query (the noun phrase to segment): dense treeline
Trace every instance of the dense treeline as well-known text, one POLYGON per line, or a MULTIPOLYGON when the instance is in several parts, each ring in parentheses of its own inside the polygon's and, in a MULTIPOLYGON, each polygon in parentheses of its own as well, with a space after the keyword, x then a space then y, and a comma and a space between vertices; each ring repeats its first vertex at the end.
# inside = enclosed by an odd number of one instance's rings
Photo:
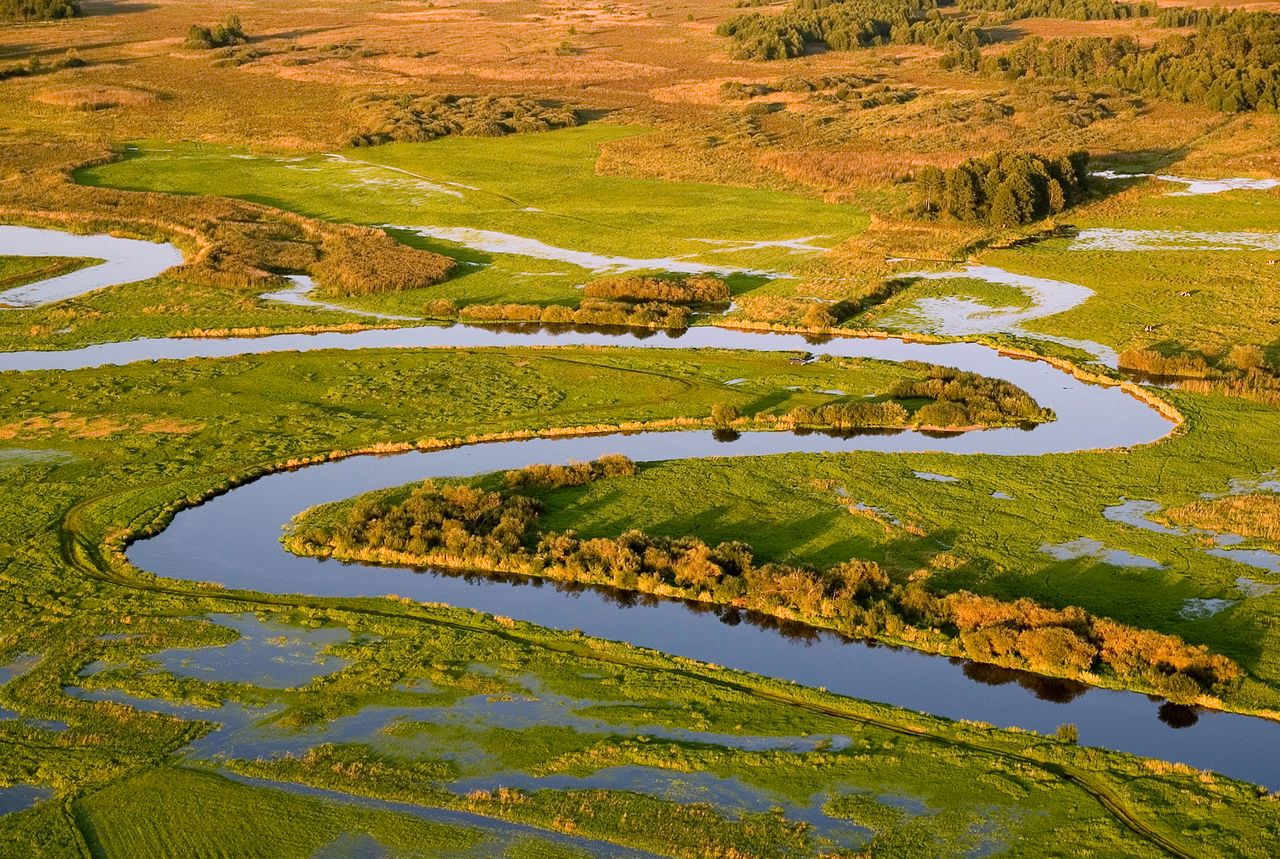
POLYGON ((769 60, 801 56, 809 43, 821 43, 833 50, 850 50, 894 43, 945 46, 956 43, 972 49, 991 41, 985 32, 960 19, 943 16, 938 10, 936 0, 799 0, 782 14, 754 13, 740 15, 723 22, 716 31, 719 35, 732 38, 735 43, 734 58, 769 60))
POLYGON ((1133 18, 1149 17, 1158 13, 1159 7, 1155 2, 1122 3, 1111 0, 958 0, 957 8, 974 12, 998 12, 1006 21, 1030 18, 1046 18, 1076 20, 1121 20, 1133 18))
POLYGON ((983 158, 971 159, 956 167, 945 170, 934 167, 926 167, 915 177, 919 210, 926 216, 947 215, 957 220, 1007 226, 1030 223, 1060 212, 1083 199, 1087 192, 1088 172, 1088 154, 1081 151, 1058 157, 1048 157, 1026 152, 1002 152, 983 158))
POLYGON ((584 285, 584 294, 587 298, 638 303, 645 302, 664 302, 670 304, 709 305, 727 303, 730 299, 730 290, 723 280, 712 276, 664 277, 633 275, 620 275, 596 279, 588 282, 584 285))
POLYGON ((189 29, 185 42, 186 47, 201 49, 209 49, 229 47, 248 43, 248 38, 243 29, 239 16, 231 15, 223 23, 211 26, 195 24, 189 29))
MULTIPOLYGON (((877 563, 855 559, 824 569, 759 562, 748 545, 736 541, 712 546, 692 536, 672 538, 631 530, 616 538, 579 538, 574 532, 540 533, 535 528, 542 507, 536 499, 506 491, 490 491, 470 486, 427 482, 397 502, 360 500, 335 524, 310 526, 304 520, 286 540, 293 551, 311 555, 422 565, 431 564, 543 576, 567 582, 601 585, 664 596, 699 600, 831 628, 853 635, 885 637, 997 664, 1074 677, 1108 674, 1159 692, 1176 701, 1191 702, 1204 693, 1218 693, 1241 675, 1233 661, 1168 635, 1128 627, 1077 608, 1051 609, 1025 599, 1009 602, 961 591, 941 596, 929 592, 920 581, 895 585, 877 563)), ((586 476, 616 473, 621 457, 606 466, 568 475, 570 486, 586 476)), ((559 477, 508 478, 510 485, 558 485, 559 477)))
POLYGON ((77 17, 82 13, 78 0, 0 0, 0 21, 29 21, 56 20, 77 17))
POLYGON ((356 106, 365 116, 365 127, 351 136, 347 145, 369 146, 395 142, 425 142, 449 135, 491 137, 576 126, 579 121, 576 111, 563 105, 517 96, 463 96, 451 94, 370 94, 357 99, 356 106))
POLYGON ((1237 12, 1200 15, 1178 11, 1157 20, 1173 23, 1184 20, 1202 21, 1196 33, 1169 35, 1148 49, 1130 36, 1043 40, 1038 38, 1024 39, 999 56, 983 57, 980 50, 956 47, 943 58, 943 65, 1001 75, 1009 79, 1030 78, 1070 82, 1082 87, 1108 86, 1154 97, 1199 104, 1226 112, 1276 110, 1280 103, 1280 14, 1237 12))

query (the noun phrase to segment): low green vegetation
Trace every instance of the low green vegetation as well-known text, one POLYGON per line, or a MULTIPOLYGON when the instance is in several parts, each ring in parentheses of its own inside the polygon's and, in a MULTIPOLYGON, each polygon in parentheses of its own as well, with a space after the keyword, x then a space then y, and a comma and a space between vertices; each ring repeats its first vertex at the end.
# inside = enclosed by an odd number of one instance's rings
MULTIPOLYGON (((854 206, 829 204, 790 193, 598 174, 595 168, 601 145, 642 133, 640 128, 594 124, 535 135, 494 138, 443 138, 427 144, 395 144, 345 152, 341 158, 318 156, 298 161, 233 150, 192 144, 140 144, 118 163, 77 171, 78 181, 124 188, 239 196, 344 223, 469 228, 537 240, 553 247, 654 262, 647 268, 661 270, 661 259, 687 254, 709 266, 742 266, 790 271, 808 257, 783 247, 732 250, 733 246, 812 236, 816 246, 829 247, 867 227, 868 217, 854 206)), ((504 273, 527 271, 528 245, 513 241, 509 251, 484 251, 486 257, 525 256, 504 266, 504 273)), ((551 270, 574 273, 582 267, 568 256, 551 270)), ((426 243, 438 248, 452 247, 443 239, 426 243)))
POLYGON ((487 841, 481 831, 420 821, 406 815, 290 794, 285 791, 240 784, 211 772, 174 768, 152 770, 119 782, 75 802, 71 809, 92 851, 107 856, 181 856, 232 855, 250 857, 311 857, 377 850, 399 855, 426 855, 452 849, 466 855, 487 841))
POLYGON ((101 260, 76 258, 46 257, 0 256, 0 290, 6 290, 26 284, 63 275, 90 265, 99 264, 101 260))

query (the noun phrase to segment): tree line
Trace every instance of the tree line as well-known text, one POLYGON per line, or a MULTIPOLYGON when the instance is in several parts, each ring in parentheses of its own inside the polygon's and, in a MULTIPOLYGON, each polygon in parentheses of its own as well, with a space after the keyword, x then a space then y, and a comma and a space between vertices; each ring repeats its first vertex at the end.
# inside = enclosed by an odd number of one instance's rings
MULTIPOLYGON (((660 537, 632 529, 616 538, 582 538, 573 532, 540 532, 536 526, 543 505, 537 499, 511 491, 426 482, 401 499, 358 500, 341 520, 320 524, 301 522, 285 540, 292 552, 396 564, 433 565, 523 574, 718 604, 837 630, 848 635, 886 638, 989 663, 1078 678, 1111 676, 1186 703, 1204 694, 1218 694, 1242 675, 1238 666, 1229 659, 1170 635, 1127 626, 1074 607, 1054 609, 1023 599, 1007 601, 962 591, 938 596, 919 581, 896 584, 876 562, 854 559, 822 569, 759 561, 748 544, 730 541, 713 546, 695 537, 660 537)), ((566 474, 572 483, 619 472, 622 457, 608 465, 566 474)), ((508 486, 556 485, 559 478, 506 477, 508 486)))
POLYGON ((1133 3, 1123 3, 1112 0, 957 0, 957 8, 971 12, 991 12, 1000 13, 1002 18, 1007 21, 1031 18, 1044 18, 1074 20, 1120 20, 1149 17, 1158 13, 1160 6, 1151 0, 1133 3))
POLYGON ((1012 80, 1031 79, 1070 83, 1083 87, 1106 86, 1151 97, 1201 105, 1224 112, 1275 111, 1280 107, 1280 14, 1236 11, 1203 14, 1174 10, 1157 17, 1161 25, 1174 26, 1183 21, 1197 22, 1198 29, 1190 34, 1174 33, 1146 48, 1133 36, 1091 37, 1046 40, 1038 38, 1023 39, 1000 55, 984 56, 980 48, 953 45, 940 62, 946 68, 967 69, 1012 80))
POLYGON ((1088 154, 1081 151, 1053 157, 1027 152, 999 152, 983 158, 972 158, 953 168, 943 169, 931 166, 921 170, 915 178, 918 211, 926 217, 948 216, 960 221, 985 223, 997 226, 1012 226, 1030 223, 1061 212, 1084 199, 1088 190, 1088 154))
POLYGON ((734 40, 734 58, 768 60, 791 58, 802 55, 810 43, 821 43, 833 50, 850 50, 894 43, 944 46, 953 42, 976 46, 990 41, 984 31, 954 17, 943 16, 935 0, 799 0, 781 14, 755 12, 736 16, 723 22, 716 31, 720 35, 734 40))
POLYGON ((0 21, 37 21, 66 19, 80 16, 82 11, 78 0, 0 0, 0 21))

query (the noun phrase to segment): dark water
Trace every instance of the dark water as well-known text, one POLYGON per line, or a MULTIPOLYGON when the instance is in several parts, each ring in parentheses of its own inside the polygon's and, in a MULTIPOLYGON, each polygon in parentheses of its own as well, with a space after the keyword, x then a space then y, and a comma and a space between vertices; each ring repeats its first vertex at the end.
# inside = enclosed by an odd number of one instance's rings
MULTIPOLYGON (((323 561, 290 555, 278 544, 282 524, 307 507, 383 487, 433 477, 463 476, 542 462, 561 462, 619 452, 639 461, 800 450, 830 452, 873 444, 899 444, 904 436, 874 436, 851 439, 752 432, 731 443, 717 442, 713 433, 698 431, 519 441, 380 457, 359 457, 271 475, 179 514, 167 530, 130 548, 130 560, 139 567, 170 578, 217 582, 231 588, 335 597, 399 595, 422 601, 435 601, 606 638, 936 715, 1050 732, 1066 721, 1079 726, 1080 742, 1183 763, 1264 784, 1280 784, 1280 723, 1238 715, 1194 711, 1134 693, 1096 689, 895 648, 848 641, 829 633, 754 624, 742 616, 675 601, 632 598, 590 589, 571 590, 543 581, 464 576, 323 561)), ((986 432, 946 440, 918 439, 921 443, 982 439, 986 432)))

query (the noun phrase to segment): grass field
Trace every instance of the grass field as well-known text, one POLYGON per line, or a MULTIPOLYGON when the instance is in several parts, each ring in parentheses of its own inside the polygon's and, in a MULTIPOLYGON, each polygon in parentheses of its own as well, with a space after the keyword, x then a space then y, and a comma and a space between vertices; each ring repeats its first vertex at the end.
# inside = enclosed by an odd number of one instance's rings
POLYGON ((91 264, 97 261, 72 258, 46 257, 26 257, 0 256, 0 290, 8 289, 36 281, 60 276, 91 264))
MULTIPOLYGON (((218 644, 186 617, 220 606, 217 594, 155 595, 69 574, 51 522, 73 507, 64 536, 92 544, 125 523, 147 521, 161 506, 215 486, 252 464, 376 442, 567 424, 699 414, 726 399, 748 405, 764 391, 796 385, 873 391, 900 371, 880 364, 842 373, 821 363, 796 368, 778 357, 535 350, 508 352, 274 356, 7 378, 5 427, 15 445, 62 455, 23 455, 4 474, 4 510, 12 559, 0 574, 9 592, 23 595, 6 609, 5 628, 40 631, 4 641, 6 652, 36 651, 46 660, 4 690, 3 704, 33 717, 65 720, 72 727, 61 734, 0 721, 9 744, 0 766, 7 777, 53 784, 66 793, 111 783, 74 804, 82 830, 122 849, 165 841, 167 829, 142 823, 145 804, 156 801, 161 821, 177 813, 172 803, 201 792, 165 790, 181 771, 156 770, 140 784, 116 781, 189 742, 192 723, 67 698, 60 690, 95 658, 123 665, 92 685, 182 701, 268 703, 274 694, 289 708, 285 723, 317 724, 372 704, 407 703, 395 684, 421 678, 456 694, 503 693, 471 665, 491 664, 513 679, 515 696, 530 671, 559 694, 599 698, 598 659, 589 648, 578 665, 560 651, 561 634, 531 630, 515 643, 423 623, 422 608, 363 622, 357 606, 308 602, 293 621, 356 624, 358 644, 337 651, 354 665, 305 689, 273 694, 247 685, 169 679, 137 661, 158 648, 218 644), (211 420, 232 395, 240 405, 238 420, 211 420), (27 748, 53 739, 63 751, 31 757, 27 748), (724 380, 749 377, 741 392, 724 380), (90 755, 82 743, 99 736, 90 755)), ((1048 827, 1070 826, 1074 838, 1105 854, 1146 855, 1147 847, 1054 777, 995 759, 1027 740, 998 732, 964 736, 984 751, 942 752, 936 744, 864 735, 864 751, 801 757, 639 744, 550 728, 458 734, 425 725, 373 740, 385 779, 351 778, 303 763, 243 764, 244 771, 344 790, 440 803, 439 795, 395 789, 405 741, 449 749, 476 742, 518 771, 590 773, 611 766, 653 763, 693 773, 715 772, 799 799, 826 784, 863 784, 877 796, 917 795, 934 812, 925 822, 846 795, 829 808, 877 829, 886 855, 950 854, 953 845, 974 843, 973 823, 989 811, 992 787, 1041 812, 1004 818, 1019 843, 1034 843, 1048 827), (984 774, 972 790, 946 780, 953 773, 984 774)), ((981 477, 987 465, 916 456, 905 465, 965 476, 964 484, 903 483, 896 461, 855 455, 664 467, 644 471, 631 497, 655 505, 623 513, 641 522, 666 503, 671 529, 696 520, 710 539, 742 515, 737 489, 760 493, 750 532, 798 512, 826 516, 839 542, 757 541, 771 555, 815 558, 865 548, 872 557, 884 540, 807 484, 810 474, 837 475, 851 491, 874 496, 896 513, 917 514, 930 534, 916 543, 922 559, 934 553, 932 519, 967 506, 972 523, 983 509, 969 483, 984 480, 1036 504, 1032 481, 1062 462, 1017 465, 1009 477, 981 477), (677 480, 694 478, 716 488, 730 505, 719 523, 667 494, 677 480), (897 483, 920 507, 899 509, 883 487, 897 483), (953 508, 943 499, 964 492, 953 508)), ((741 734, 855 730, 785 703, 743 705, 750 691, 726 693, 713 672, 700 693, 659 665, 609 687, 632 700, 624 724, 641 721, 741 734)), ((639 794, 592 794, 595 823, 581 817, 582 797, 549 791, 525 805, 468 799, 463 808, 544 825, 574 814, 582 834, 611 835, 624 815, 639 827, 623 841, 682 856, 712 836, 731 846, 738 830, 639 794)), ((1119 757, 1102 773, 1084 752, 1067 757, 1162 831, 1196 831, 1202 824, 1156 809, 1195 807, 1161 800, 1166 791, 1202 791, 1216 822, 1213 850, 1230 843, 1225 828, 1254 833, 1268 805, 1241 798, 1231 781, 1200 782, 1175 772, 1159 775, 1119 757), (1228 795, 1241 818, 1222 817, 1228 795)), ((247 801, 305 822, 311 813, 280 794, 257 795, 215 780, 206 785, 227 809, 247 801)), ((39 807, 3 823, 15 843, 63 820, 45 809, 39 807)), ((760 818, 757 856, 797 843, 798 834, 760 818)), ((609 510, 586 497, 561 506, 588 530, 609 510)), ((345 826, 368 831, 385 844, 405 825, 366 820, 345 826)), ((206 816, 182 838, 219 838, 224 818, 206 816)), ((1047 739, 1041 753, 1051 774, 1071 748, 1047 739)), ((289 827, 287 837, 308 846, 330 829, 289 827)), ((467 613, 436 609, 438 618, 475 625, 467 613)), ((621 666, 636 658, 617 647, 600 651, 621 666)), ((875 718, 895 726, 904 717, 873 707, 875 718)), ((1079 484, 1096 477, 1085 458, 1079 458, 1079 484)), ((1238 469, 1224 452, 1223 473, 1238 469)), ((366 601, 385 615, 388 601, 366 601)))

